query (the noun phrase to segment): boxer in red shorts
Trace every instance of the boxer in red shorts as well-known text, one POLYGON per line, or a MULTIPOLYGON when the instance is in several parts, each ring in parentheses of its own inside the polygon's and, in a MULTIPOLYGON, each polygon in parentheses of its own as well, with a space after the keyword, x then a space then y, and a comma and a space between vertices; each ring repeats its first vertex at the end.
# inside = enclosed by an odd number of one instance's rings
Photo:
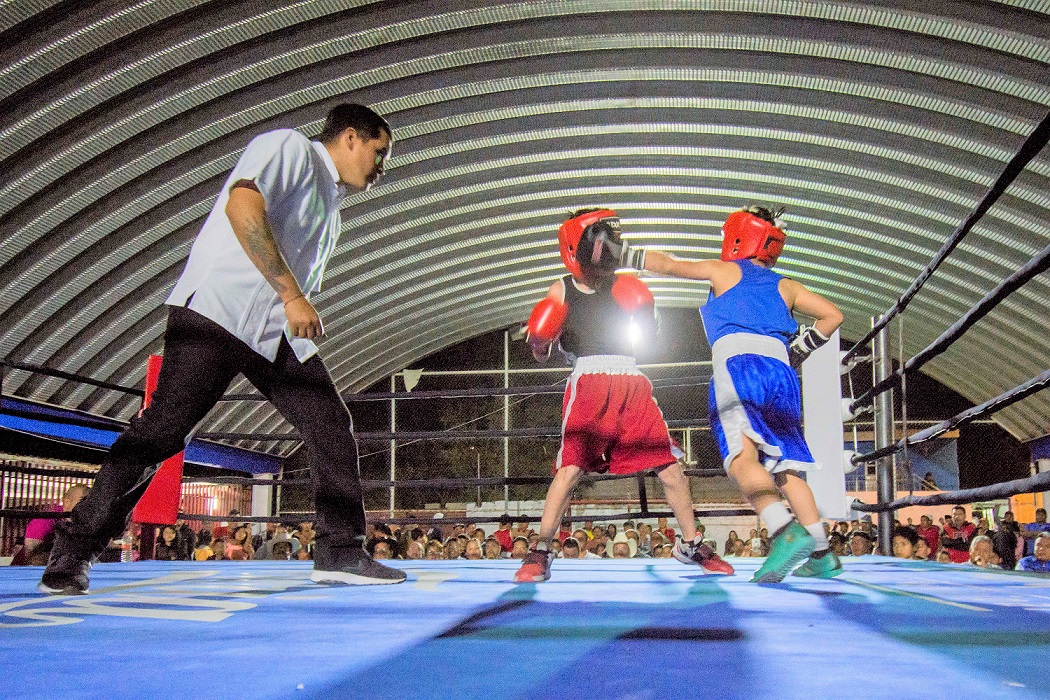
POLYGON ((630 328, 633 321, 650 337, 656 334, 655 300, 645 284, 632 275, 615 275, 621 253, 620 222, 615 212, 605 209, 578 210, 559 230, 560 256, 571 274, 555 281, 534 309, 527 324, 527 339, 537 361, 547 361, 555 344, 574 364, 563 401, 562 443, 554 466, 554 477, 547 494, 536 548, 528 553, 514 578, 517 583, 548 581, 553 555, 549 546, 559 527, 576 483, 585 472, 633 473, 655 469, 665 489, 665 496, 680 525, 683 537, 674 550, 675 559, 700 566, 709 573, 732 574, 733 568, 697 539, 689 482, 678 461, 684 454, 670 437, 664 418, 652 395, 651 383, 636 367, 630 328))

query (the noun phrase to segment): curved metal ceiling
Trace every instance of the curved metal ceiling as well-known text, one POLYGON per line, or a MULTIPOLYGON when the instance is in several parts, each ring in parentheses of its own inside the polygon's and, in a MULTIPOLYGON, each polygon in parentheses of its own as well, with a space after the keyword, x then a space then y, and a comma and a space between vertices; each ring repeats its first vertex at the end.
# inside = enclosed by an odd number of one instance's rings
MULTIPOLYGON (((686 256, 717 256, 722 219, 745 202, 783 202, 792 234, 780 268, 835 301, 846 313, 845 336, 858 338, 914 279, 1050 106, 1050 2, 840 2, 773 0, 322 1, 216 2, 185 0, 86 3, 23 0, 0 5, 0 225, 0 355, 124 384, 139 383, 146 353, 160 351, 165 297, 228 170, 253 134, 283 126, 315 134, 325 111, 338 100, 371 103, 395 126, 395 153, 380 187, 345 201, 343 236, 317 303, 326 321, 325 357, 341 390, 358 390, 442 347, 518 321, 561 269, 553 236, 566 210, 602 203, 621 213, 629 239, 686 256)), ((914 299, 905 316, 905 355, 920 351, 991 288, 1050 242, 1050 155, 1042 153, 914 299)), ((924 371, 977 403, 1008 389, 1049 367, 1050 286, 1044 274, 1017 292, 924 371)), ((89 387, 14 372, 3 388, 18 395, 123 418, 136 410, 130 399, 89 387)), ((284 431, 286 427, 267 404, 222 405, 209 418, 209 431, 284 431)), ((997 419, 1020 440, 1050 434, 1050 397, 1043 392, 999 413, 997 419)), ((694 307, 704 290, 691 282, 651 279, 659 304, 694 307)))

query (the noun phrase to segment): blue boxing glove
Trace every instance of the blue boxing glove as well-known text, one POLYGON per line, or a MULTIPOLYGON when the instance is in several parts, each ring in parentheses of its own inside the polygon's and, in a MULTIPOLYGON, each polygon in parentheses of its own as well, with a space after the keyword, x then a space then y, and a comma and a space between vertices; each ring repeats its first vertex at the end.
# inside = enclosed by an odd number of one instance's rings
POLYGON ((813 326, 800 325, 797 331, 788 342, 789 362, 793 368, 799 368, 811 353, 828 342, 830 339, 813 326))

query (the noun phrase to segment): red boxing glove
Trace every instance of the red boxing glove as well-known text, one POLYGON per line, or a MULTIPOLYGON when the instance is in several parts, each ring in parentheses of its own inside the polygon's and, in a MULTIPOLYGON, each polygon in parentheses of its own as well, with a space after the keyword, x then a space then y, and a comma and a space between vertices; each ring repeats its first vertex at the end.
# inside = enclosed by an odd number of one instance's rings
POLYGON ((526 326, 528 341, 530 345, 543 347, 549 345, 559 336, 567 316, 568 308, 566 303, 551 297, 546 297, 536 305, 531 313, 526 326))
POLYGON ((620 308, 630 313, 634 313, 642 308, 655 306, 655 299, 646 284, 633 275, 619 275, 613 285, 611 291, 614 300, 620 308))

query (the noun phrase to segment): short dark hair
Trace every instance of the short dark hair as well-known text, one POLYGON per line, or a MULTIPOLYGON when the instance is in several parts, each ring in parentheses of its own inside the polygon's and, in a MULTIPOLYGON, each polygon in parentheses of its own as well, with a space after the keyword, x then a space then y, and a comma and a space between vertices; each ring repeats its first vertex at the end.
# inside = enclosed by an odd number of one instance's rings
POLYGON ((361 135, 367 136, 369 140, 379 138, 381 131, 392 136, 392 131, 388 122, 381 116, 367 106, 356 104, 339 104, 332 108, 327 115, 324 126, 317 140, 323 143, 330 143, 348 128, 352 128, 361 135))

